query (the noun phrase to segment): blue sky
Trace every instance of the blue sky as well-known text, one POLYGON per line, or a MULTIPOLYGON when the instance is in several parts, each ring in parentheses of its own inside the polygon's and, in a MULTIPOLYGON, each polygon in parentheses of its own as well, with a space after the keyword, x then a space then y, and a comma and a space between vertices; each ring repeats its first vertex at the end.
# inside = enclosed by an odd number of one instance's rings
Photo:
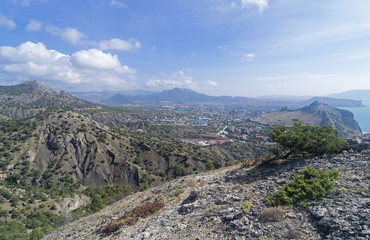
POLYGON ((38 80, 67 91, 113 90, 143 89, 157 91, 176 87, 187 88, 211 95, 225 95, 254 97, 264 95, 322 95, 354 89, 370 89, 370 0, 328 0, 324 1, 288 0, 105 0, 82 0, 76 1, 54 0, 2 0, 0 7, 0 85, 16 84, 26 80, 38 80))

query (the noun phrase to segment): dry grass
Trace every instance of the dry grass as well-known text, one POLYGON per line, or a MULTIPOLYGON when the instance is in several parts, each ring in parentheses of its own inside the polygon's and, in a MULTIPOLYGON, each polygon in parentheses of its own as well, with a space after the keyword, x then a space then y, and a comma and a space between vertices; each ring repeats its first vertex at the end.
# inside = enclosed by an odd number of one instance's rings
POLYGON ((114 219, 112 220, 102 228, 101 232, 105 234, 110 233, 116 231, 124 225, 134 225, 139 219, 140 218, 145 218, 155 213, 165 206, 163 198, 159 198, 151 202, 147 202, 130 210, 130 211, 125 212, 123 216, 118 219, 114 219))
POLYGON ((243 161, 240 168, 243 169, 243 168, 247 168, 255 166, 268 160, 273 158, 275 156, 267 156, 269 157, 264 157, 249 159, 243 160, 243 161))
POLYGON ((283 220, 285 216, 285 211, 279 206, 277 207, 273 207, 262 210, 259 217, 259 220, 263 222, 278 222, 283 220))
POLYGON ((286 239, 296 239, 298 237, 299 233, 296 229, 289 229, 284 233, 283 238, 286 239))

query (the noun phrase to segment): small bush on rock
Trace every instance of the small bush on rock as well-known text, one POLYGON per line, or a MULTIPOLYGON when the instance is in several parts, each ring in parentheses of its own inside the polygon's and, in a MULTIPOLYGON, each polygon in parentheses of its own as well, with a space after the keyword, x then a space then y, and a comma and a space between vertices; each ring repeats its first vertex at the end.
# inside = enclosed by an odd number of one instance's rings
POLYGON ((114 219, 104 226, 101 232, 105 234, 117 231, 120 228, 125 224, 130 225, 134 225, 139 219, 140 218, 145 218, 155 213, 165 206, 165 204, 163 198, 159 198, 151 202, 147 202, 141 205, 136 207, 131 210, 126 212, 123 216, 118 219, 114 219))
POLYGON ((285 213, 283 209, 279 206, 277 207, 273 207, 262 210, 259 217, 259 220, 263 222, 278 222, 283 220, 285 215, 285 213))
POLYGON ((315 169, 310 166, 294 175, 293 181, 289 183, 284 185, 280 190, 266 197, 266 202, 274 206, 295 204, 299 203, 305 206, 309 205, 309 200, 321 199, 327 195, 331 191, 335 185, 335 181, 339 179, 339 171, 336 169, 329 170, 315 169))

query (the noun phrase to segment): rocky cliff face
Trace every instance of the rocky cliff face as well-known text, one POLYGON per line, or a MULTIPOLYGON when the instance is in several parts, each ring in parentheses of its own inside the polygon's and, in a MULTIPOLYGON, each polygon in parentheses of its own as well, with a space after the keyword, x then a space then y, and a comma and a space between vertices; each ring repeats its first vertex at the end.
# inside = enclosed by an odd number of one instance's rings
POLYGON ((360 135, 362 131, 354 117, 353 113, 349 111, 335 108, 323 103, 317 101, 312 103, 308 106, 295 110, 287 110, 285 109, 278 112, 269 113, 262 116, 255 120, 265 124, 276 125, 281 125, 283 124, 288 126, 292 124, 292 119, 298 119, 302 121, 311 125, 317 125, 321 126, 326 125, 331 126, 339 131, 339 136, 346 138, 347 137, 355 136, 360 135))
POLYGON ((282 162, 267 166, 260 166, 249 168, 237 166, 223 169, 218 171, 185 177, 145 191, 131 195, 97 213, 68 224, 44 237, 44 239, 171 239, 175 237, 179 239, 358 239, 362 240, 369 239, 370 235, 369 227, 370 201, 369 182, 370 184, 369 151, 368 136, 363 140, 354 140, 353 143, 362 144, 362 152, 344 152, 340 154, 311 159, 297 159, 292 162, 282 162), (337 182, 333 193, 321 200, 313 201, 308 208, 286 206, 278 210, 269 207, 264 200, 266 195, 275 191, 285 183, 291 181, 293 174, 308 166, 316 168, 337 168, 340 172, 340 178, 337 182), (110 220, 118 218, 135 207, 158 197, 165 199, 165 206, 158 212, 146 218, 140 219, 135 225, 123 225, 119 231, 109 234, 104 234, 100 231, 110 220), (246 210, 246 202, 251 207, 246 210))
POLYGON ((334 108, 326 104, 318 102, 315 102, 304 108, 299 109, 299 111, 312 114, 312 115, 319 116, 322 120, 320 125, 328 125, 333 127, 337 129, 343 133, 347 133, 345 132, 356 134, 362 133, 362 131, 354 117, 353 113, 349 111, 340 109, 334 108))
POLYGON ((30 160, 32 166, 40 170, 45 176, 40 180, 40 184, 48 187, 62 187, 70 182, 81 182, 82 185, 89 186, 99 186, 109 184, 127 184, 136 187, 140 187, 140 179, 145 171, 141 171, 137 165, 133 164, 133 159, 123 147, 131 144, 128 139, 124 139, 116 135, 107 127, 94 121, 87 117, 74 112, 64 111, 56 111, 49 113, 45 113, 34 120, 39 122, 36 132, 37 139, 32 139, 24 147, 24 151, 20 152, 21 158, 30 160), (72 179, 65 182, 67 176, 72 179))

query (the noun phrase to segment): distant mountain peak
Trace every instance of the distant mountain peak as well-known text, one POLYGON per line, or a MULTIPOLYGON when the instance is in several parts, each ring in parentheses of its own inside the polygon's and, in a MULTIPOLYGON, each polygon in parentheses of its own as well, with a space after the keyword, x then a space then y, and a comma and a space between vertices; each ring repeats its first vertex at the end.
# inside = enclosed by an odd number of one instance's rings
POLYGON ((355 136, 361 134, 362 131, 354 117, 353 113, 349 111, 336 108, 324 103, 318 101, 314 101, 309 105, 302 108, 296 110, 292 110, 288 111, 284 109, 279 112, 267 113, 257 119, 256 120, 262 123, 273 125, 286 125, 291 126, 292 119, 298 119, 311 125, 317 125, 321 126, 326 125, 331 126, 339 131, 339 135, 343 137, 355 136))
POLYGON ((37 91, 53 93, 59 94, 64 91, 54 88, 53 88, 42 82, 35 80, 30 80, 32 81, 27 81, 14 86, 25 87, 25 89, 29 89, 32 91, 37 90, 37 91))
POLYGON ((47 86, 46 84, 37 80, 30 80, 26 81, 22 83, 18 84, 21 85, 34 85, 43 86, 47 86))
POLYGON ((57 109, 62 108, 66 109, 83 108, 92 108, 97 107, 97 105, 72 96, 61 90, 56 89, 49 86, 44 83, 37 81, 27 81, 20 84, 9 86, 0 86, 0 109, 1 111, 0 118, 5 117, 26 117, 33 116, 44 109, 57 109))
POLYGON ((200 94, 193 90, 185 88, 180 88, 176 87, 176 88, 165 90, 162 91, 162 93, 185 93, 190 94, 188 93, 196 94, 200 94))

